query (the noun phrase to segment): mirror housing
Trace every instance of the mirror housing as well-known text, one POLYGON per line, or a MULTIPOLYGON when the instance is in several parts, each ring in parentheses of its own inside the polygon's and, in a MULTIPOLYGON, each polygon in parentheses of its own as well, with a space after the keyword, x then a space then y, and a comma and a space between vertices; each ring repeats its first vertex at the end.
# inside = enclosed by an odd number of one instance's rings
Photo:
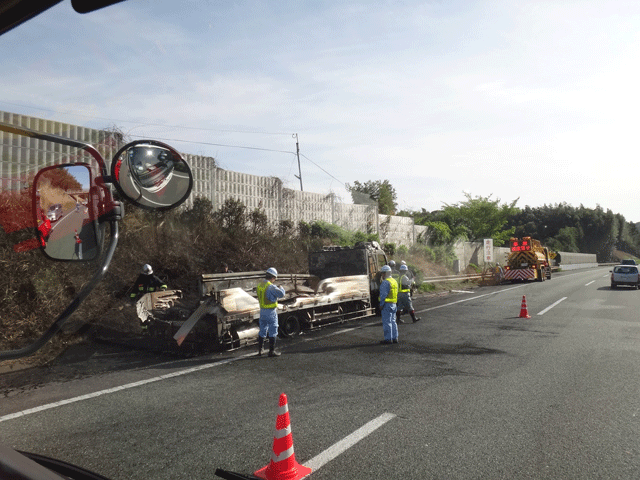
POLYGON ((190 168, 177 151, 168 145, 160 142, 147 140, 139 140, 126 145, 117 152, 111 164, 111 180, 120 194, 133 204, 145 209, 162 210, 169 210, 183 203, 190 195, 193 184, 193 179, 190 168))

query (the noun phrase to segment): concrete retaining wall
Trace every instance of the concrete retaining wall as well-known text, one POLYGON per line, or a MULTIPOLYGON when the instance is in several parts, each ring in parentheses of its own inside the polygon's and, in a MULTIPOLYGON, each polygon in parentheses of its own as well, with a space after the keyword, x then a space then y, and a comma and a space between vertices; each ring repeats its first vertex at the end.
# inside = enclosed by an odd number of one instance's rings
MULTIPOLYGON (((481 267, 485 264, 484 257, 483 244, 480 242, 458 242, 453 249, 459 261, 457 263, 457 273, 464 271, 471 263, 481 267)), ((560 268, 567 270, 579 268, 590 268, 598 265, 596 258, 596 254, 587 254, 568 252, 559 252, 560 256, 560 268)), ((505 265, 510 249, 505 247, 494 247, 493 252, 493 256, 496 262, 505 265)))
MULTIPOLYGON (((347 230, 378 234, 382 243, 393 243, 397 246, 410 246, 429 236, 427 226, 415 225, 412 218, 398 216, 378 215, 377 205, 344 204, 333 194, 323 194, 297 191, 283 187, 282 181, 276 177, 267 177, 235 172, 218 168, 214 158, 189 154, 182 154, 191 168, 194 179, 194 188, 185 206, 190 207, 197 196, 208 198, 217 210, 228 199, 240 200, 250 212, 257 208, 264 212, 272 225, 276 227, 283 221, 291 221, 295 226, 301 221, 309 223, 320 221, 337 225, 347 230)), ((77 149, 16 135, 0 132, 0 187, 4 190, 18 190, 24 187, 30 176, 45 166, 82 160, 91 162, 90 158, 77 158, 77 149)), ((102 131, 44 119, 0 111, 0 121, 23 126, 39 131, 55 134, 85 142, 94 145, 109 164, 118 149, 123 146, 123 137, 116 132, 102 131)), ((463 270, 471 263, 480 266, 484 264, 483 243, 459 242, 454 250, 459 260, 459 269, 463 270)), ((572 265, 583 265, 597 262, 594 255, 561 252, 561 264, 563 268, 572 265)), ((494 257, 497 262, 504 263, 508 254, 508 248, 494 247, 494 257)))
POLYGON ((379 234, 381 243, 394 243, 396 247, 401 245, 409 247, 415 244, 419 239, 424 238, 427 234, 427 226, 415 225, 412 218, 407 217, 384 215, 378 215, 379 221, 379 234))

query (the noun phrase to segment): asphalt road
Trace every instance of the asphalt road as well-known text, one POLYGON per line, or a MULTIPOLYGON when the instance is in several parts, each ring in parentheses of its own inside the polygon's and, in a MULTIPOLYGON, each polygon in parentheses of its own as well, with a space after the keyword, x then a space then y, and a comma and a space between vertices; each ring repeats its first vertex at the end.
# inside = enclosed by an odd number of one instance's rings
POLYGON ((608 267, 557 274, 548 282, 487 287, 440 297, 421 297, 415 302, 421 323, 400 325, 399 345, 380 345, 382 330, 379 317, 322 329, 279 343, 283 355, 278 358, 256 357, 252 348, 202 357, 179 359, 133 351, 123 355, 118 348, 105 346, 50 368, 50 376, 38 385, 24 381, 21 389, 8 389, 0 404, 0 441, 19 449, 61 458, 115 479, 211 479, 217 467, 249 475, 270 462, 279 394, 287 393, 296 460, 313 468, 312 479, 640 479, 640 384, 637 373, 640 362, 640 291, 627 288, 609 289, 608 267), (524 294, 531 319, 518 318, 524 294))

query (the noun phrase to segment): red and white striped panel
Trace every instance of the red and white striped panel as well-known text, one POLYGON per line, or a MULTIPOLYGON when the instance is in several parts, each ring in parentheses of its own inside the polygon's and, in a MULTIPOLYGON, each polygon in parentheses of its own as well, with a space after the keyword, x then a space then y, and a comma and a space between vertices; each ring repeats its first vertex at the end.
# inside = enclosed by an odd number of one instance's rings
POLYGON ((522 269, 510 269, 505 272, 505 279, 510 280, 522 280, 535 279, 536 275, 535 270, 530 268, 526 268, 522 269))

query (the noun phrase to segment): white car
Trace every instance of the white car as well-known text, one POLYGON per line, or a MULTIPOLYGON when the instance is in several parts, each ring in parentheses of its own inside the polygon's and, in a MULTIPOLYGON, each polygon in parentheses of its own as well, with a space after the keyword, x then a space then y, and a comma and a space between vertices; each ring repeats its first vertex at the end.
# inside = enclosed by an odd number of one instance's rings
POLYGON ((637 266, 633 265, 616 265, 611 272, 611 288, 613 289, 620 285, 626 285, 635 287, 636 289, 640 288, 640 273, 637 266))
POLYGON ((54 204, 49 207, 49 209, 47 213, 47 218, 52 222, 54 222, 58 220, 63 214, 63 208, 61 204, 54 204))

